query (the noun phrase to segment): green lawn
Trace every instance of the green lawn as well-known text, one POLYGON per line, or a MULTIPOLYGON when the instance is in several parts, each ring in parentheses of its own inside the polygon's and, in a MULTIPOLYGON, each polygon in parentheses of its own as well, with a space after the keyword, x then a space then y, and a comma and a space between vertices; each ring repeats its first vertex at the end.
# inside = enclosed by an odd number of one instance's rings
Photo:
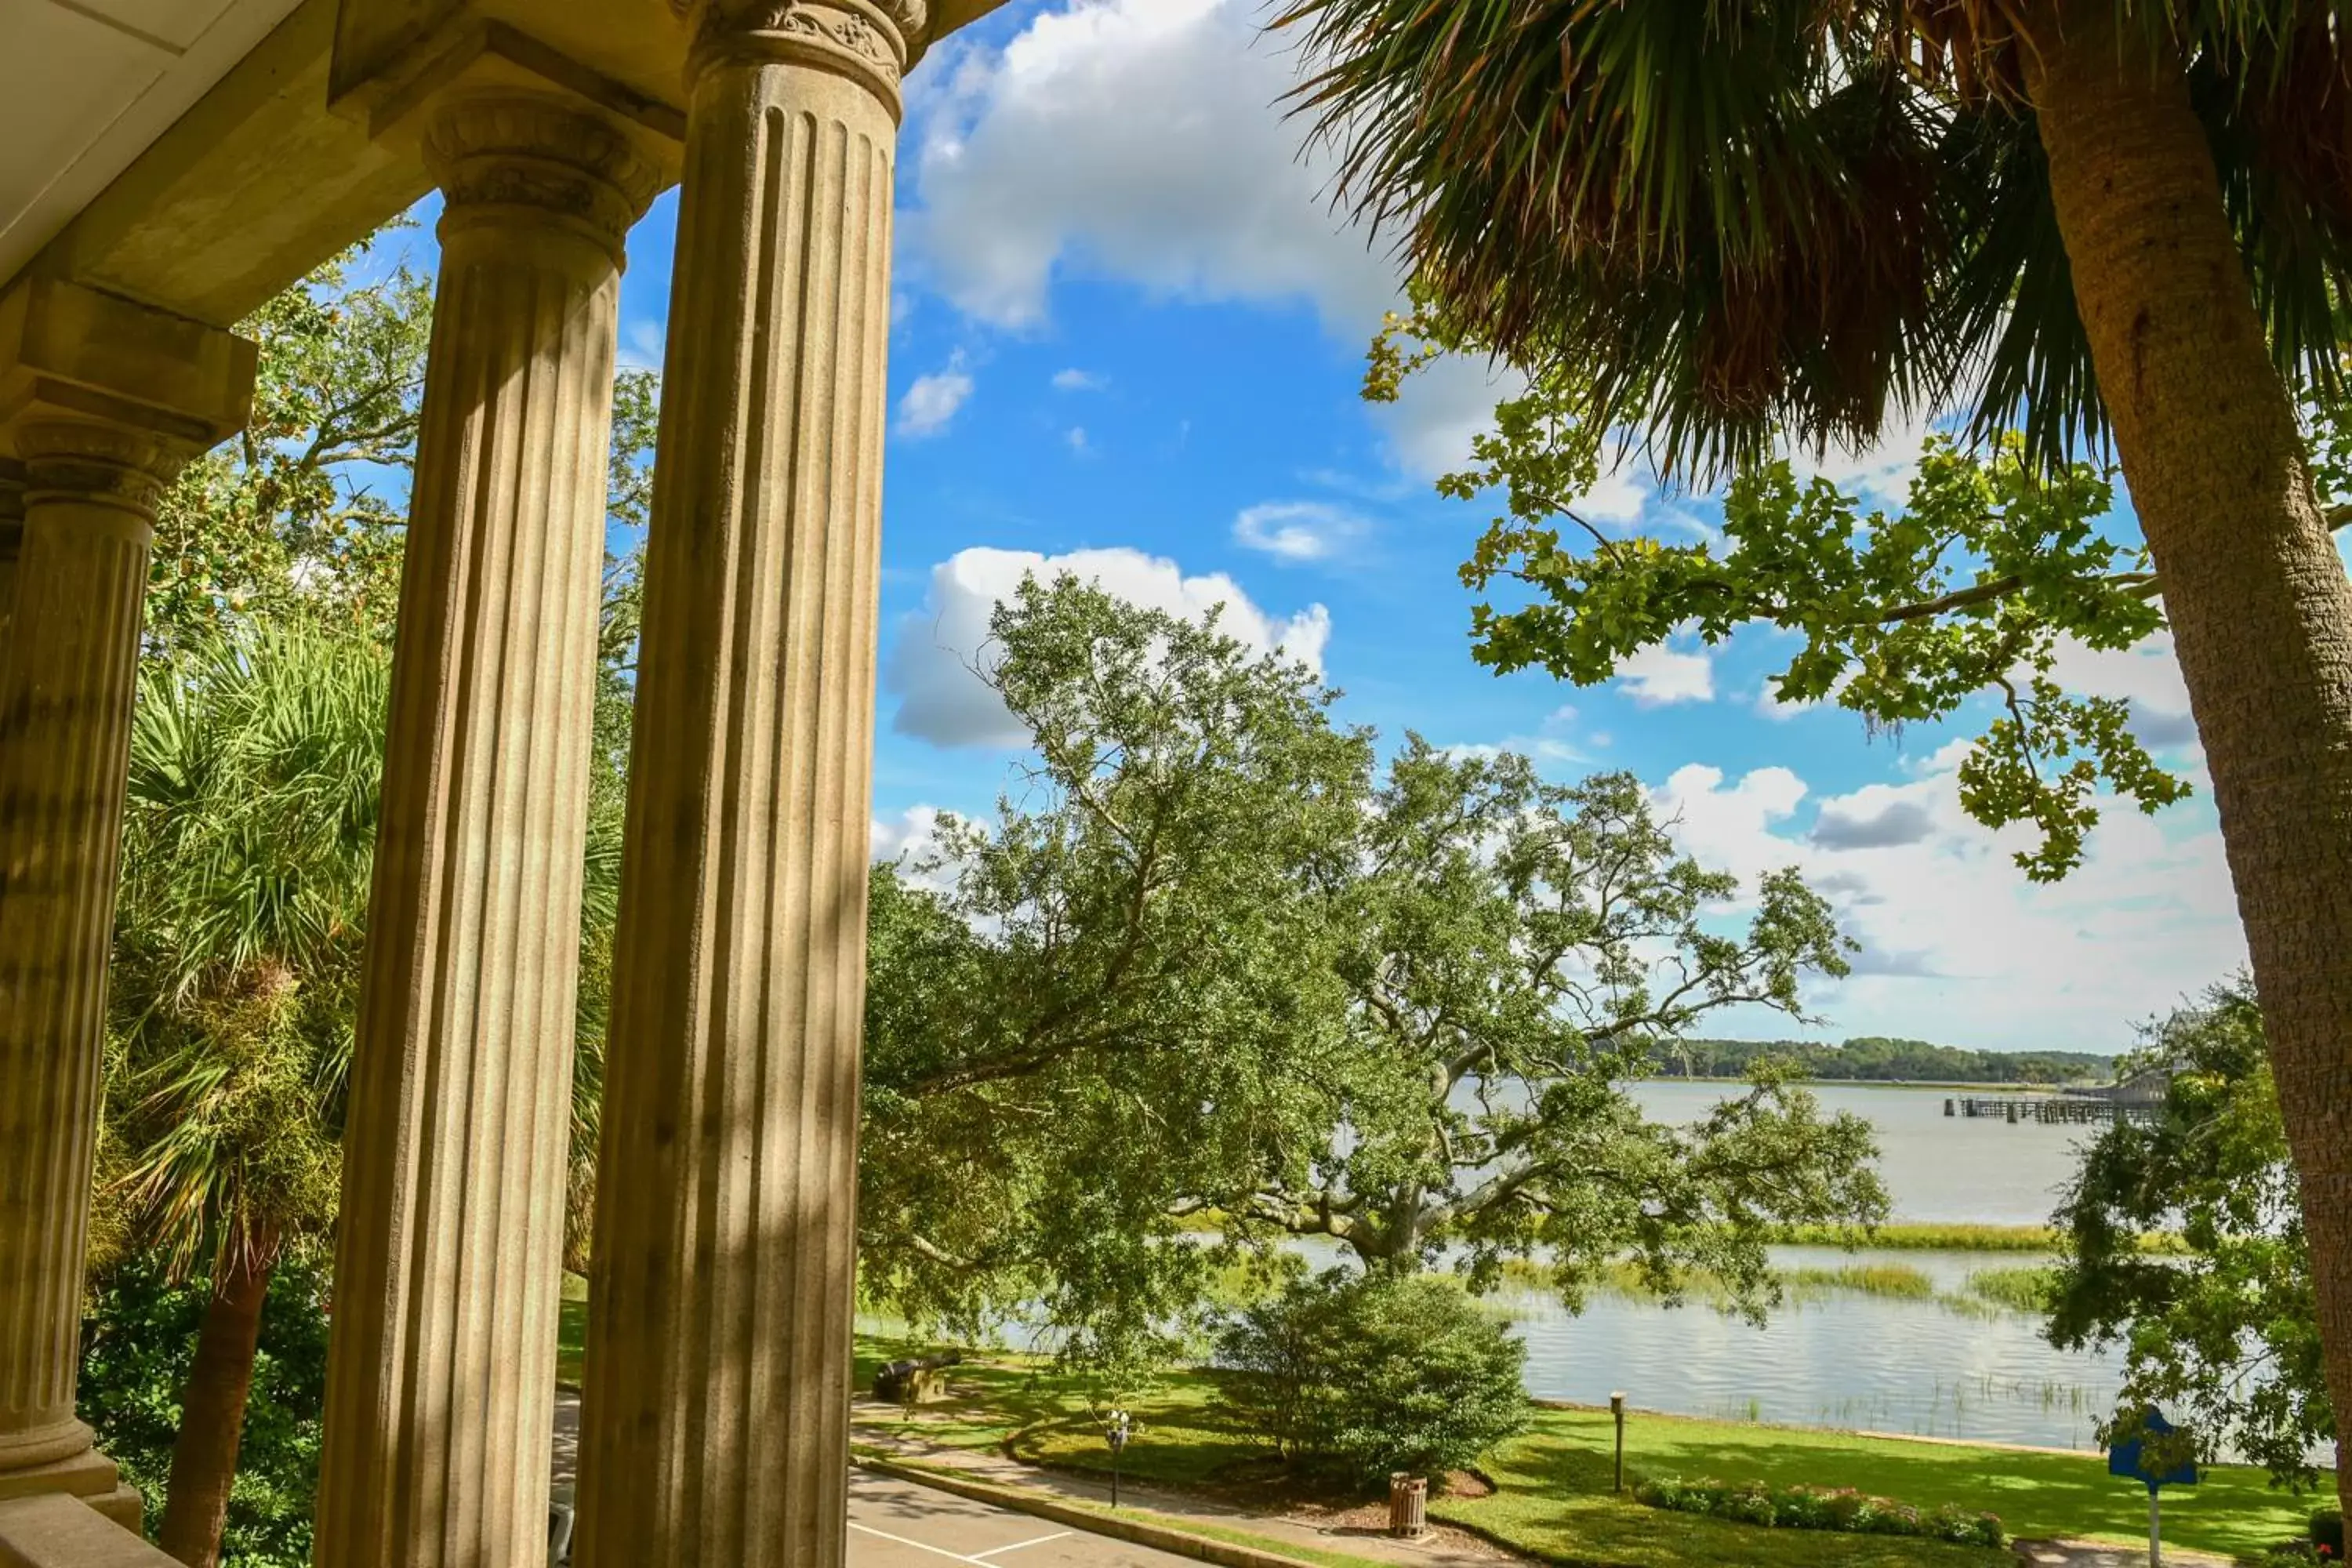
MULTIPOLYGON (((2012 1535, 2145 1539, 2145 1493, 2106 1475, 2103 1459, 1637 1414, 1628 1424, 1628 1473, 1853 1488, 1928 1509, 1948 1502, 1999 1514, 2012 1535)), ((2012 1560, 1999 1552, 1896 1539, 1767 1530, 1647 1508, 1611 1494, 1610 1419, 1605 1410, 1539 1409, 1530 1431, 1488 1456, 1482 1466, 1499 1486, 1489 1499, 1433 1499, 1432 1513, 1542 1556, 1651 1568, 1723 1563, 1833 1568, 1986 1568, 2012 1560)), ((926 1409, 904 1429, 949 1446, 995 1447, 1009 1437, 1016 1457, 1064 1468, 1107 1469, 1108 1454, 1077 1397, 1036 1363, 994 1355, 951 1374, 958 1399, 926 1409)), ((1210 1378, 1183 1373, 1131 1405, 1144 1426, 1123 1458, 1125 1474, 1180 1485, 1208 1484, 1260 1451, 1214 1415, 1210 1378)), ((2261 1470, 2228 1467, 2210 1471, 2201 1488, 2168 1494, 2167 1539, 2178 1545, 2246 1555, 2301 1533, 2314 1500, 2272 1490, 2261 1470)), ((867 1340, 859 1345, 859 1384, 869 1384, 876 1366, 912 1347, 867 1340)))
MULTIPOLYGON (((1573 1563, 1664 1568, 1737 1563, 1760 1568, 1996 1568, 2014 1563, 2003 1552, 1895 1539, 1765 1530, 1658 1510, 1609 1495, 1606 1460, 1598 1460, 1597 1492, 1562 1489, 1593 1484, 1592 1455, 1580 1440, 1554 1434, 1560 1413, 1544 1412, 1545 1429, 1500 1450, 1486 1467, 1501 1489, 1488 1500, 1433 1499, 1433 1516, 1483 1531, 1521 1551, 1573 1563)), ((970 1396, 928 1409, 906 1428, 936 1442, 990 1447, 1012 1434, 1011 1451, 1024 1459, 1068 1468, 1108 1469, 1108 1450, 1078 1402, 1057 1392, 1055 1382, 1010 1362, 994 1362, 960 1370, 953 1384, 970 1396)), ((1130 1402, 1143 1426, 1122 1458, 1122 1470, 1131 1477, 1181 1485, 1203 1485, 1262 1452, 1248 1436, 1220 1421, 1211 1406, 1212 1383, 1199 1374, 1177 1374, 1151 1395, 1130 1402)))
POLYGON ((581 1275, 566 1273, 562 1280, 558 1347, 558 1384, 562 1387, 576 1391, 581 1387, 587 1319, 587 1280, 581 1275))
MULTIPOLYGON (((1650 1475, 1853 1488, 1927 1509, 1948 1502, 1999 1514, 2012 1535, 2145 1539, 2145 1493, 2107 1476, 2100 1458, 2017 1451, 1634 1413, 1628 1422, 1628 1478, 1650 1475)), ((1610 1493, 1610 1418, 1605 1411, 1543 1408, 1529 1430, 1482 1461, 1499 1489, 1488 1499, 1433 1499, 1433 1516, 1480 1531, 1529 1553, 1570 1563, 1664 1568, 1734 1563, 1769 1568, 1992 1568, 2014 1561, 2000 1552, 1898 1539, 1768 1530, 1646 1508, 1610 1493)), ((952 1398, 897 1425, 942 1446, 990 1448, 1004 1444, 1020 1458, 1066 1468, 1108 1470, 1109 1455, 1077 1392, 1034 1358, 989 1353, 951 1373, 952 1398)), ((1210 1376, 1181 1372, 1129 1404, 1142 1427, 1121 1461, 1126 1476, 1180 1486, 1207 1486, 1261 1456, 1255 1443, 1216 1415, 1210 1376)), ((2271 1489, 2262 1471, 2235 1467, 2210 1469, 2202 1487, 2167 1493, 2167 1540, 2179 1546, 2248 1555, 2300 1534, 2315 1500, 2271 1489)), ((855 1383, 867 1388, 881 1363, 924 1347, 860 1336, 855 1383)), ((566 1290, 562 1375, 577 1382, 585 1304, 566 1290)))
MULTIPOLYGON (((1997 1513, 2014 1536, 2097 1536, 2145 1542, 2145 1492, 2106 1475, 2103 1459, 1642 1415, 1628 1421, 1628 1468, 1636 1474, 1851 1487, 1926 1508, 1948 1502, 1997 1513)), ((1606 1411, 1544 1410, 1533 1430, 1491 1455, 1485 1467, 1502 1486, 1494 1499, 1433 1504, 1433 1511, 1559 1552, 1584 1552, 1644 1566, 1703 1561, 1675 1545, 1682 1517, 1644 1509, 1630 1520, 1608 1500, 1610 1418, 1606 1411)), ((2202 1487, 2168 1492, 2165 1510, 2168 1542, 2220 1552, 2252 1554, 2271 1543, 2301 1535, 2314 1500, 2271 1489, 2261 1470, 2232 1467, 2210 1470, 2202 1487)), ((1824 1546, 1787 1561, 1866 1563, 1928 1559, 1832 1555, 1824 1546)), ((1810 1544, 1853 1538, 1806 1533, 1810 1544)), ((1943 1561, 1964 1562, 1968 1555, 1948 1548, 1943 1561)))

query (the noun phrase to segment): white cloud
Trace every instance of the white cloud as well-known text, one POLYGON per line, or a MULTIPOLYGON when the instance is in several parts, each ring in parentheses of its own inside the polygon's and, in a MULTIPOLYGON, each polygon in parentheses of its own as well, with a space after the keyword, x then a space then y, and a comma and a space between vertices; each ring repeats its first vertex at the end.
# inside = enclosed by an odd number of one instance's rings
POLYGON ((663 368, 666 352, 666 321, 641 318, 629 323, 623 334, 618 358, 623 369, 659 371, 663 368))
POLYGON ((875 817, 870 820, 869 858, 874 864, 897 863, 900 879, 905 883, 938 895, 952 892, 961 866, 945 857, 940 837, 941 809, 923 803, 905 809, 893 817, 875 817))
POLYGON ((1823 699, 1785 702, 1778 696, 1773 682, 1768 679, 1758 690, 1754 703, 1754 710, 1759 715, 1777 722, 1785 722, 1801 714, 1814 710, 1823 706, 1823 699))
POLYGON ((1935 426, 1925 412, 1905 415, 1891 409, 1895 419, 1869 447, 1857 450, 1834 444, 1818 454, 1809 446, 1782 447, 1800 481, 1821 476, 1867 504, 1900 509, 1906 501, 1911 482, 1916 474, 1922 446, 1935 426))
POLYGON ((1089 437, 1084 426, 1073 426, 1066 433, 1065 441, 1074 453, 1085 454, 1091 449, 1089 437))
POLYGON ((1052 379, 1052 385, 1057 390, 1067 392, 1088 392, 1104 390, 1108 385, 1107 378, 1099 374, 1072 366, 1056 373, 1052 379))
POLYGON ((1518 371, 1459 355, 1441 359, 1405 380, 1397 403, 1378 406, 1374 416, 1385 432, 1393 457, 1400 466, 1419 476, 1433 477, 1461 469, 1468 464, 1474 437, 1491 429, 1496 404, 1522 395, 1528 384, 1518 371))
POLYGON ((1713 658, 1708 649, 1678 650, 1662 643, 1644 647, 1618 666, 1617 682, 1630 699, 1644 707, 1714 700, 1713 658))
MULTIPOLYGON (((1333 159, 1282 102, 1299 79, 1291 43, 1265 34, 1262 0, 1074 0, 1039 15, 1001 49, 969 44, 934 62, 908 118, 913 208, 901 216, 905 268, 973 318, 1014 330, 1044 323, 1057 276, 1107 277, 1179 300, 1309 305, 1334 337, 1352 347, 1368 341, 1385 311, 1401 304, 1401 271, 1388 237, 1371 236, 1332 204, 1333 159)), ((1408 379, 1399 402, 1376 411, 1398 465, 1432 477, 1464 465, 1473 435, 1489 426, 1495 404, 1525 389, 1517 374, 1465 359, 1442 362, 1408 379)))
POLYGON ((903 810, 896 818, 873 818, 870 826, 870 858, 877 862, 887 862, 904 857, 918 858, 937 848, 940 809, 927 805, 919 805, 903 810))
MULTIPOLYGON (((1836 906, 1843 927, 1864 947, 1852 979, 1818 987, 1807 999, 1838 1034, 1897 1033, 1979 1047, 2116 1049, 2128 1043, 2130 1025, 2231 970, 2244 955, 2219 835, 2208 814, 2189 807, 2152 819, 2108 800, 2082 868, 2057 885, 2031 883, 2010 858, 2032 840, 2025 828, 1990 832, 1960 811, 1955 773, 1969 746, 1960 741, 1910 766, 1911 777, 1821 800, 1809 826, 1801 809, 1811 797, 1803 780, 1785 768, 1760 769, 1732 782, 1717 767, 1682 767, 1654 794, 1662 813, 1677 816, 1676 838, 1704 864, 1735 871, 1748 890, 1764 872, 1793 865, 1836 906)), ((1787 1021, 1763 1017, 1738 1032, 1774 1032, 1787 1021)))
POLYGON ((1785 702, 1777 695, 1775 677, 1769 676, 1762 681, 1755 696, 1753 709, 1758 715, 1777 722, 1785 722, 1801 715, 1828 707, 1843 692, 1853 678, 1853 672, 1847 669, 1835 678, 1827 695, 1821 698, 1785 702))
POLYGON ((884 687, 900 699, 892 729, 944 746, 1018 747, 1027 736, 976 672, 988 659, 989 617, 995 605, 1012 596, 1025 575, 1046 581, 1066 574, 1089 581, 1137 605, 1192 618, 1222 605, 1221 628, 1255 650, 1282 652, 1318 671, 1330 627, 1328 610, 1318 603, 1285 619, 1264 612, 1224 574, 1185 576, 1175 562, 1128 548, 1083 550, 1058 556, 982 547, 965 550, 934 567, 924 609, 903 619, 884 670, 884 687))
POLYGON ((1640 520, 1650 498, 1651 488, 1636 476, 1618 468, 1600 476, 1591 489, 1571 501, 1570 509, 1591 522, 1629 526, 1640 520))
POLYGON ((1233 531, 1235 542, 1288 563, 1328 560, 1367 530, 1364 520, 1349 510, 1320 501, 1267 502, 1247 508, 1237 516, 1233 531))
POLYGON ((2051 675, 2064 689, 2089 696, 2125 699, 2131 703, 2132 727, 2144 744, 2157 750, 2184 750, 2197 747, 2197 731, 2169 632, 2160 632, 2126 649, 2096 650, 2071 638, 2060 642, 2051 675))
POLYGON ((1936 821, 1927 804, 1916 797, 1916 787, 1872 784, 1843 798, 1823 803, 1811 835, 1812 843, 1832 849, 1861 849, 1888 847, 1924 842, 1936 832, 1936 821))
POLYGON ((917 378, 901 399, 897 427, 898 435, 909 438, 920 438, 943 433, 973 394, 976 383, 967 369, 964 356, 959 350, 942 370, 917 378))
MULTIPOLYGON (((1578 715, 1573 705, 1561 705, 1545 717, 1535 734, 1510 735, 1498 742, 1460 742, 1442 747, 1446 755, 1458 759, 1475 757, 1491 761, 1507 752, 1521 755, 1538 764, 1582 764, 1591 759, 1572 737, 1572 725, 1578 715)), ((1592 744, 1606 745, 1606 735, 1584 737, 1592 744)))
POLYGON ((1116 278, 1183 300, 1308 300, 1345 333, 1368 332, 1397 293, 1397 268, 1384 247, 1371 250, 1328 203, 1329 157, 1318 151, 1301 157, 1304 124, 1286 120, 1280 100, 1296 82, 1296 60, 1284 40, 1265 38, 1258 0, 1077 0, 1038 16, 999 51, 978 47, 942 63, 914 110, 911 160, 917 206, 903 218, 910 266, 967 313, 1004 327, 1032 327, 1046 319, 1050 284, 1058 272, 1116 278))

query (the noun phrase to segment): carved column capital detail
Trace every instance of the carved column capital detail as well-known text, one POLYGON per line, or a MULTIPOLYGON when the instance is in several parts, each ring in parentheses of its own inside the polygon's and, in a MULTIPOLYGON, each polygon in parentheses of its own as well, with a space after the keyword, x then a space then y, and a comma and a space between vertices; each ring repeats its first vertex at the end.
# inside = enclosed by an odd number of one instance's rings
POLYGON ((18 426, 15 441, 24 462, 25 495, 31 500, 53 494, 79 500, 111 502, 152 520, 162 496, 196 450, 191 443, 163 434, 120 425, 74 420, 37 420, 18 426))
POLYGON ((424 144, 425 164, 446 197, 445 214, 463 224, 475 209, 534 209, 581 227, 607 249, 617 265, 623 257, 625 236, 666 183, 662 172, 625 131, 598 113, 548 97, 519 91, 456 93, 434 106, 424 144))
POLYGON ((676 9, 693 23, 695 33, 688 70, 691 79, 719 59, 796 60, 862 79, 898 113, 902 77, 920 53, 929 19, 929 0, 671 0, 676 9))

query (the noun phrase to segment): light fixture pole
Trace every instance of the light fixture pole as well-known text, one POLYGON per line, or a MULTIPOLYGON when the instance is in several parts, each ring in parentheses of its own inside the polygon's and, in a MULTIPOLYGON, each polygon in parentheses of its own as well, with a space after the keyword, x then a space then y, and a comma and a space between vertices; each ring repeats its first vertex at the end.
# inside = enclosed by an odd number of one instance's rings
POLYGON ((1626 1394, 1620 1390, 1610 1394, 1610 1405, 1614 1425, 1614 1490, 1621 1495, 1624 1489, 1624 1463, 1626 1394))
POLYGON ((1119 1486, 1119 1460, 1131 1435, 1131 1420, 1127 1411, 1115 1409, 1111 1413, 1107 1427, 1106 1436, 1112 1454, 1111 1475, 1111 1506, 1115 1509, 1118 1506, 1119 1486))

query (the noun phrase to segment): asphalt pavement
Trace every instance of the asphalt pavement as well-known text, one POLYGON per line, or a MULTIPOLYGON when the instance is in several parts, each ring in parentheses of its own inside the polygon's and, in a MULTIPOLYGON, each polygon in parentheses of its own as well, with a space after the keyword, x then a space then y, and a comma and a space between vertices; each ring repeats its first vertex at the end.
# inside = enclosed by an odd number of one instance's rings
POLYGON ((908 1481, 854 1469, 849 1477, 849 1568, 940 1568, 948 1562, 981 1568, 1198 1568, 1189 1559, 1089 1533, 1026 1514, 939 1491, 908 1481))

